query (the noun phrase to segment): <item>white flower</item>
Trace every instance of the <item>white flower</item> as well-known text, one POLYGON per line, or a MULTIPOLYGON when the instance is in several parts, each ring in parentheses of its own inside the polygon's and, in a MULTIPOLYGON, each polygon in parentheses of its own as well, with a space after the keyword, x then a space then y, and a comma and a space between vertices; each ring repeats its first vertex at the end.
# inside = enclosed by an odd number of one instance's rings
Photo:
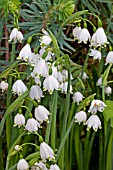
POLYGON ((74 119, 75 117, 75 122, 78 122, 80 125, 81 122, 85 123, 87 118, 86 112, 82 111, 81 111, 77 113, 76 112, 74 119))
POLYGON ((47 121, 48 119, 49 112, 44 106, 40 105, 37 105, 39 106, 35 108, 35 113, 34 111, 35 117, 40 123, 43 123, 43 121, 47 121))
POLYGON ((106 64, 107 64, 110 63, 108 64, 112 63, 113 65, 113 51, 109 51, 109 53, 107 55, 106 60, 106 64))
POLYGON ((81 27, 76 26, 73 30, 73 34, 74 38, 78 38, 78 34, 80 30, 81 32, 81 27))
POLYGON ((41 80, 37 77, 34 78, 36 84, 39 86, 41 86, 41 80))
POLYGON ((102 56, 100 51, 99 51, 95 49, 91 49, 91 51, 89 55, 93 57, 93 61, 94 60, 98 59, 100 61, 102 56))
POLYGON ((91 40, 91 44, 95 47, 102 46, 106 46, 104 45, 108 44, 107 37, 105 33, 103 28, 101 26, 100 29, 99 27, 93 35, 91 40))
POLYGON ((19 42, 22 42, 23 38, 23 34, 19 31, 18 30, 17 28, 13 28, 13 30, 11 32, 10 36, 10 40, 9 41, 15 40, 14 41, 15 43, 18 39, 19 42))
POLYGON ((49 90, 47 91, 51 94, 53 94, 51 93, 55 90, 53 89, 58 90, 59 86, 59 82, 58 81, 53 75, 48 75, 50 76, 46 77, 43 83, 44 90, 49 90))
POLYGON ((19 151, 23 148, 19 145, 17 145, 13 148, 17 151, 19 151))
POLYGON ((49 49, 44 50, 46 49, 42 48, 41 48, 39 52, 40 57, 42 57, 45 51, 46 52, 46 50, 48 51, 47 52, 48 52, 46 57, 45 60, 46 61, 53 60, 54 53, 52 53, 49 49))
POLYGON ((48 45, 50 44, 52 40, 50 36, 47 31, 46 32, 43 28, 42 31, 44 34, 41 38, 40 36, 40 41, 42 46, 43 44, 47 46, 48 45))
POLYGON ((74 92, 73 97, 73 102, 76 102, 79 106, 79 102, 82 101, 83 97, 84 99, 83 95, 79 92, 74 92))
POLYGON ((26 44, 21 50, 18 57, 16 58, 19 59, 26 61, 30 61, 31 63, 32 58, 32 54, 31 49, 29 44, 26 44))
POLYGON ((112 93, 112 89, 109 85, 108 87, 105 87, 105 94, 109 95, 108 96, 112 93))
POLYGON ((7 83, 4 81, 3 80, 0 84, 0 88, 2 91, 2 92, 8 89, 8 83, 7 83))
POLYGON ((85 80, 89 78, 86 73, 87 72, 82 72, 84 73, 80 73, 79 76, 80 78, 81 76, 82 74, 82 79, 85 80))
POLYGON ((100 100, 93 100, 91 103, 91 105, 88 111, 89 112, 93 113, 91 114, 96 114, 98 112, 96 111, 103 112, 104 108, 105 107, 106 107, 105 103, 100 100))
POLYGON ((88 32, 87 28, 83 28, 82 30, 81 28, 81 32, 80 30, 77 35, 78 41, 78 43, 81 43, 83 41, 86 45, 88 40, 90 41, 91 37, 89 31, 88 32))
POLYGON ((27 92, 27 87, 25 85, 21 80, 17 80, 13 85, 12 87, 12 91, 18 95, 22 95, 26 90, 27 92))
POLYGON ((92 127, 96 132, 99 127, 101 130, 101 122, 98 116, 96 115, 91 115, 87 121, 86 122, 87 126, 87 130, 88 130, 92 127))
POLYGON ((29 118, 27 121, 25 128, 27 130, 30 132, 34 132, 38 131, 38 129, 40 126, 40 124, 33 118, 29 118))
POLYGON ((32 100, 37 99, 35 100, 40 101, 41 97, 43 97, 43 94, 41 88, 37 85, 33 85, 31 88, 29 95, 31 99, 32 97, 32 100))
POLYGON ((20 159, 18 163, 17 164, 17 170, 28 170, 29 166, 25 159, 20 159))
MULTIPOLYGON (((68 82, 64 82, 62 83, 61 83, 59 87, 61 90, 61 92, 67 94, 68 82)), ((70 83, 70 93, 72 93, 72 85, 70 83)))
POLYGON ((33 71, 32 76, 34 75, 34 77, 36 76, 40 77, 39 76, 47 77, 49 75, 48 70, 48 66, 45 60, 44 59, 40 59, 38 63, 36 63, 36 64, 33 71))
POLYGON ((97 86, 101 86, 102 84, 102 75, 98 80, 97 82, 97 86))
POLYGON ((50 146, 44 142, 42 144, 41 142, 40 149, 40 155, 43 161, 46 161, 46 159, 52 160, 55 159, 53 150, 52 150, 50 146))
POLYGON ((47 170, 46 166, 41 160, 38 164, 37 161, 34 166, 31 167, 31 170, 47 170))
POLYGON ((21 114, 18 113, 14 118, 14 122, 15 126, 21 127, 21 126, 25 125, 25 117, 21 114))
POLYGON ((50 166, 50 170, 60 170, 60 169, 57 164, 52 165, 50 166))
POLYGON ((65 70, 62 70, 63 81, 67 81, 68 79, 68 71, 64 69, 65 70))
POLYGON ((63 81, 63 76, 61 72, 59 70, 57 73, 57 78, 60 83, 63 81))

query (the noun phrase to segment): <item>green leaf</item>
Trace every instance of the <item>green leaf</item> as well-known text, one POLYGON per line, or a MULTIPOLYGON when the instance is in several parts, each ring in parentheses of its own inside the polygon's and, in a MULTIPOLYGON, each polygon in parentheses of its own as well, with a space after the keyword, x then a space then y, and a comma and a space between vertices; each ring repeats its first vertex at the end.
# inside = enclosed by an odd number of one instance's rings
POLYGON ((102 83, 104 87, 106 85, 108 74, 109 76, 110 69, 112 65, 113 64, 109 64, 109 65, 106 70, 105 69, 103 76, 102 74, 102 78, 103 82, 102 83))
MULTIPOLYGON (((106 106, 103 112, 103 115, 106 121, 110 120, 108 119, 113 119, 113 101, 109 100, 106 100, 105 103, 107 106, 107 108, 106 106)), ((110 121, 113 122, 113 120, 110 121)), ((112 125, 113 127, 113 124, 112 125)))

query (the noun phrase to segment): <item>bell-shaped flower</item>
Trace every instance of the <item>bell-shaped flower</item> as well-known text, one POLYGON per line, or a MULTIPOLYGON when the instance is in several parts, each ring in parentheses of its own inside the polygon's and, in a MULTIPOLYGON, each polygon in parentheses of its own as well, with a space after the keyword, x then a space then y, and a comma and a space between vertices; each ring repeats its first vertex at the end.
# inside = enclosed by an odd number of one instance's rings
POLYGON ((17 164, 17 170, 28 170, 29 166, 26 160, 24 159, 20 159, 18 163, 17 164))
POLYGON ((65 69, 62 70, 63 81, 67 81, 68 79, 68 71, 65 69))
POLYGON ((75 122, 78 122, 80 124, 82 122, 85 124, 87 117, 86 112, 82 111, 76 113, 74 119, 75 117, 75 122))
POLYGON ((29 44, 26 44, 21 50, 18 57, 16 58, 18 59, 26 61, 31 61, 32 59, 32 54, 31 49, 29 44))
POLYGON ((32 98, 33 101, 35 99, 40 102, 41 97, 43 97, 43 94, 41 88, 37 85, 33 85, 31 88, 29 95, 31 99, 32 98))
POLYGON ((57 73, 57 79, 60 83, 63 82, 63 76, 61 72, 59 70, 57 73))
POLYGON ((102 56, 100 51, 99 51, 95 49, 91 49, 91 51, 89 55, 93 57, 93 61, 94 60, 98 59, 100 61, 102 56))
POLYGON ((78 39, 78 34, 81 30, 81 27, 76 26, 73 30, 73 35, 75 39, 78 39))
POLYGON ((39 52, 40 57, 44 56, 43 55, 46 51, 47 50, 47 55, 45 59, 45 61, 49 61, 53 60, 54 53, 53 53, 48 49, 46 49, 46 50, 43 48, 41 48, 39 52))
POLYGON ((40 105, 37 106, 39 107, 36 107, 34 112, 35 116, 36 119, 41 123, 43 123, 43 121, 48 121, 48 118, 49 112, 44 106, 40 105))
POLYGON ((97 86, 102 86, 102 76, 98 79, 97 84, 97 86))
POLYGON ((106 46, 104 45, 108 44, 107 37, 105 33, 103 28, 101 27, 99 27, 93 35, 91 40, 91 44, 95 47, 102 46, 106 46))
POLYGON ((2 91, 3 92, 8 89, 8 83, 7 83, 4 81, 3 80, 0 84, 0 88, 2 91))
POLYGON ((42 31, 44 35, 40 37, 40 41, 41 43, 39 44, 47 46, 51 43, 52 40, 50 36, 47 31, 46 32, 43 28, 42 31))
POLYGON ((46 162, 46 159, 52 160, 55 159, 53 150, 52 150, 50 146, 44 142, 42 142, 40 146, 40 155, 43 161, 46 162))
POLYGON ((41 86, 41 80, 37 77, 34 78, 36 84, 39 86, 41 86))
POLYGON ((104 108, 106 107, 105 103, 100 100, 93 100, 91 103, 90 107, 88 111, 89 112, 93 113, 91 114, 96 114, 98 112, 96 111, 103 112, 104 108))
POLYGON ((89 78, 86 73, 87 72, 82 72, 84 73, 80 73, 79 76, 80 78, 82 75, 82 79, 85 80, 89 78))
POLYGON ((22 150, 22 146, 20 145, 15 145, 14 149, 17 151, 18 151, 22 150))
POLYGON ((40 127, 40 124, 33 118, 29 118, 27 121, 25 128, 27 130, 30 132, 37 132, 39 127, 40 127))
MULTIPOLYGON (((67 94, 68 82, 66 81, 64 82, 62 82, 59 87, 60 90, 61 88, 61 92, 67 94)), ((70 93, 72 93, 72 85, 70 83, 70 93)))
POLYGON ((109 51, 109 53, 107 55, 106 60, 106 64, 109 64, 107 63, 111 64, 110 63, 113 64, 113 51, 109 51))
POLYGON ((25 117, 21 114, 18 113, 14 118, 14 126, 16 126, 21 127, 21 126, 25 125, 25 117))
POLYGON ((48 90, 49 93, 52 94, 54 90, 58 90, 59 86, 59 82, 58 81, 53 75, 48 75, 50 76, 46 77, 43 83, 44 90, 48 90))
POLYGON ((108 96, 112 93, 112 89, 109 85, 108 87, 105 87, 105 94, 109 95, 108 96))
POLYGON ((52 165, 50 166, 50 170, 60 170, 60 169, 57 164, 52 165))
POLYGON ((88 131, 91 127, 96 131, 97 131, 99 127, 100 130, 101 128, 101 122, 98 116, 96 115, 91 115, 87 121, 86 120, 87 129, 88 131))
POLYGON ((14 41, 15 43, 18 39, 19 42, 22 42, 23 38, 23 34, 19 31, 18 30, 17 28, 13 28, 13 30, 11 32, 10 36, 10 40, 9 41, 15 40, 14 41))
POLYGON ((73 102, 75 103, 76 102, 79 106, 79 102, 82 101, 83 97, 84 98, 82 94, 79 92, 74 92, 73 97, 73 102))
POLYGON ((18 96, 21 95, 26 91, 27 91, 27 87, 25 85, 21 80, 18 80, 13 84, 12 89, 13 93, 17 94, 18 96))
POLYGON ((36 161, 35 166, 34 164, 31 168, 31 170, 48 170, 45 164, 41 161, 38 163, 36 161))
POLYGON ((88 32, 87 28, 83 28, 83 30, 82 28, 80 32, 79 30, 77 37, 78 37, 78 43, 81 43, 83 41, 86 45, 88 40, 90 41, 91 37, 89 31, 88 32))

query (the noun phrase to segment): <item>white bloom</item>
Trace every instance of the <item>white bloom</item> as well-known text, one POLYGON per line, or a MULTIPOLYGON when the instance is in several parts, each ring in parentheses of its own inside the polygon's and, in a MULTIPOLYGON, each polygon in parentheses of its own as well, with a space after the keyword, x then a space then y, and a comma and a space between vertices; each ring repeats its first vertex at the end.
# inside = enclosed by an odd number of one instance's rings
POLYGON ((46 159, 53 160, 51 159, 55 159, 53 150, 52 150, 50 146, 44 142, 42 144, 41 142, 40 149, 40 155, 43 161, 46 161, 46 159))
POLYGON ((105 87, 105 94, 109 95, 108 96, 112 93, 112 89, 109 85, 108 87, 105 87))
POLYGON ((60 170, 60 169, 57 164, 52 165, 50 166, 50 170, 60 170))
POLYGON ((14 122, 15 126, 21 127, 21 126, 25 125, 25 117, 21 114, 18 113, 14 118, 14 122))
POLYGON ((79 76, 80 78, 82 74, 82 79, 85 80, 89 78, 86 73, 87 72, 83 72, 83 73, 84 74, 80 73, 79 76))
POLYGON ((27 87, 25 85, 21 80, 17 80, 13 85, 12 87, 12 91, 18 95, 22 95, 26 90, 27 92, 27 87))
POLYGON ((25 159, 20 159, 18 163, 17 164, 17 170, 26 170, 30 167, 29 166, 25 159))
POLYGON ((41 48, 39 52, 40 57, 42 57, 45 51, 46 52, 46 50, 48 51, 47 52, 48 52, 46 57, 45 60, 46 61, 52 60, 54 55, 54 53, 52 53, 49 49, 44 50, 46 49, 42 48, 41 48))
POLYGON ((86 122, 87 126, 87 130, 88 130, 92 127, 96 132, 99 127, 101 130, 101 122, 98 116, 96 115, 91 115, 87 121, 86 122))
POLYGON ((68 79, 68 71, 64 69, 65 70, 62 70, 63 81, 67 81, 68 79))
POLYGON ((73 102, 76 102, 79 106, 79 102, 82 101, 83 97, 84 99, 83 95, 79 92, 74 92, 73 97, 73 102))
POLYGON ((106 60, 106 64, 107 64, 110 63, 108 64, 112 63, 113 65, 113 51, 109 51, 109 53, 107 55, 106 60))
POLYGON ((85 123, 87 118, 86 112, 82 111, 81 111, 77 113, 76 112, 74 119, 75 117, 75 122, 78 122, 80 125, 81 122, 85 123))
POLYGON ((97 86, 101 86, 102 84, 102 75, 98 80, 97 82, 97 86))
POLYGON ((30 132, 34 132, 38 131, 38 129, 40 126, 40 124, 33 118, 29 118, 27 121, 25 128, 27 130, 30 132))
POLYGON ((93 61, 94 60, 98 59, 100 61, 102 56, 100 51, 99 51, 95 49, 91 49, 91 53, 89 55, 93 57, 93 61))
POLYGON ((37 85, 33 85, 31 88, 29 95, 31 99, 32 97, 32 100, 37 99, 35 100, 40 101, 41 97, 43 97, 43 94, 41 88, 37 85))
POLYGON ((26 44, 21 50, 18 57, 16 58, 19 59, 26 61, 30 61, 31 63, 32 58, 32 54, 31 49, 29 44, 26 44))
POLYGON ((34 66, 38 63, 40 59, 40 55, 39 54, 31 53, 31 57, 29 61, 27 61, 31 64, 30 65, 34 66))
POLYGON ((58 71, 57 70, 57 66, 56 68, 53 64, 52 67, 52 74, 57 80, 57 75, 58 71))
POLYGON ((23 148, 19 145, 17 145, 13 148, 17 151, 19 151, 23 148))
MULTIPOLYGON (((67 93, 68 83, 69 82, 64 82, 62 83, 61 83, 59 87, 61 90, 61 92, 66 94, 67 93)), ((72 93, 72 85, 70 83, 70 93, 72 93)))
POLYGON ((81 43, 83 41, 86 45, 88 40, 90 41, 91 37, 89 31, 88 32, 87 28, 83 28, 82 30, 81 28, 81 32, 80 30, 77 35, 78 41, 78 43, 81 43))
POLYGON ((40 36, 40 41, 42 46, 43 44, 47 46, 48 45, 50 44, 52 40, 50 36, 47 31, 46 32, 43 28, 42 31, 44 34, 41 38, 40 36))
POLYGON ((37 161, 34 166, 31 167, 31 170, 47 170, 46 166, 41 160, 38 164, 37 161))
POLYGON ((78 38, 78 34, 80 30, 81 32, 81 27, 76 26, 73 30, 73 34, 74 38, 78 38))
POLYGON ((107 43, 108 45, 107 37, 105 33, 103 28, 101 26, 100 29, 99 27, 93 35, 91 40, 91 44, 95 47, 102 46, 104 45, 104 47, 107 43))
POLYGON ((35 117, 41 124, 43 121, 47 121, 48 119, 49 112, 44 106, 40 105, 37 105, 39 106, 35 108, 35 113, 34 111, 35 117))
POLYGON ((23 38, 23 34, 19 31, 18 30, 17 28, 13 28, 13 30, 11 32, 10 36, 10 40, 9 41, 15 40, 14 41, 15 43, 18 39, 19 42, 22 42, 23 38))
POLYGON ((2 92, 8 89, 8 83, 7 83, 4 81, 3 80, 0 84, 0 88, 2 91, 2 92))
POLYGON ((41 80, 37 77, 35 77, 35 83, 39 86, 41 86, 41 80))
POLYGON ((93 100, 91 103, 91 105, 88 112, 92 112, 90 113, 95 114, 98 112, 96 111, 103 112, 104 108, 105 107, 106 107, 105 103, 100 100, 93 100))
POLYGON ((46 77, 43 83, 44 90, 49 90, 47 91, 51 94, 53 94, 51 93, 55 90, 53 89, 58 90, 59 86, 59 82, 58 81, 53 75, 48 75, 50 76, 46 77))
POLYGON ((63 81, 63 76, 61 72, 59 70, 57 73, 57 78, 60 83, 63 81))

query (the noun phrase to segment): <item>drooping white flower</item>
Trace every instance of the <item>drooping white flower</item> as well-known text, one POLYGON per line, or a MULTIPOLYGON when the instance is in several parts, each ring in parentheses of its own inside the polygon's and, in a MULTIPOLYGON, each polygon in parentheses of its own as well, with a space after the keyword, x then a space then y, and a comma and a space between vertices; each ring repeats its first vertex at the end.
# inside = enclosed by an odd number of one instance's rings
POLYGON ((54 90, 58 90, 59 86, 59 82, 58 81, 53 75, 48 75, 50 76, 46 77, 43 83, 44 90, 48 90, 49 93, 52 94, 54 90))
POLYGON ((82 72, 84 73, 80 73, 79 76, 80 78, 81 76, 82 74, 82 79, 85 80, 89 78, 86 73, 87 72, 82 72))
POLYGON ((80 30, 77 35, 78 41, 78 43, 81 43, 83 41, 86 45, 88 40, 90 41, 91 37, 89 31, 88 32, 87 28, 83 28, 82 30, 81 28, 81 32, 80 30))
POLYGON ((7 83, 4 81, 3 80, 0 84, 0 88, 2 91, 3 92, 8 89, 8 83, 7 83))
POLYGON ((43 123, 43 121, 47 121, 48 119, 49 111, 43 106, 42 105, 38 105, 38 107, 36 107, 34 112, 35 116, 36 119, 41 123, 43 123))
POLYGON ((40 155, 42 159, 42 160, 46 162, 46 159, 52 160, 55 159, 53 150, 52 150, 50 146, 44 142, 42 142, 40 146, 40 155))
POLYGON ((46 61, 53 60, 54 53, 52 53, 49 49, 46 49, 46 50, 43 48, 41 48, 39 52, 40 57, 44 56, 43 55, 46 51, 47 50, 47 52, 48 52, 46 57, 45 60, 46 61))
POLYGON ((41 97, 43 97, 43 94, 41 88, 37 85, 33 85, 31 88, 29 95, 31 99, 32 97, 32 100, 37 99, 35 100, 40 101, 41 97))
POLYGON ((91 49, 91 51, 89 55, 93 57, 93 61, 94 60, 98 59, 100 61, 102 56, 100 51, 99 51, 95 49, 91 49))
POLYGON ((87 118, 86 112, 82 111, 76 113, 74 119, 75 117, 75 122, 78 122, 80 125, 81 122, 85 123, 87 118))
POLYGON ((113 51, 109 51, 109 53, 107 55, 106 60, 106 64, 109 64, 107 63, 111 64, 110 63, 113 64, 113 51))
POLYGON ((29 44, 26 44, 21 50, 18 57, 16 58, 19 59, 26 61, 30 61, 31 63, 32 58, 32 54, 31 49, 29 44))
MULTIPOLYGON (((61 90, 61 92, 67 94, 68 82, 66 81, 67 82, 62 82, 59 87, 61 90)), ((72 85, 70 83, 70 93, 72 93, 72 85)))
POLYGON ((42 29, 42 31, 44 35, 41 37, 40 36, 40 41, 41 43, 39 44, 44 45, 48 46, 51 42, 52 40, 50 36, 46 30, 42 29))
POLYGON ((104 108, 106 107, 105 103, 100 100, 93 100, 91 103, 90 107, 88 111, 89 112, 93 113, 91 114, 96 114, 98 112, 96 111, 103 112, 104 108))
POLYGON ((27 130, 30 132, 34 132, 38 131, 38 129, 40 126, 40 124, 33 118, 29 118, 27 121, 25 128, 27 130))
POLYGON ((39 86, 41 86, 41 80, 37 77, 34 78, 36 84, 39 86))
POLYGON ((62 70, 63 81, 67 81, 68 79, 68 71, 65 69, 62 70))
POLYGON ((30 65, 35 66, 40 60, 40 56, 37 52, 37 54, 33 53, 31 53, 31 59, 28 61, 30 65))
POLYGON ((12 87, 12 91, 19 96, 20 95, 22 95, 26 90, 27 92, 27 87, 25 85, 22 81, 23 80, 17 80, 13 85, 12 87))
POLYGON ((24 125, 25 125, 25 117, 21 114, 18 113, 14 118, 14 125, 20 127, 24 125))
POLYGON ((109 85, 108 87, 105 87, 105 94, 109 95, 108 96, 112 93, 112 89, 109 85))
POLYGON ((83 95, 79 92, 74 92, 73 97, 73 102, 76 102, 79 106, 79 102, 82 101, 83 97, 84 99, 83 95))
POLYGON ((28 170, 29 166, 26 160, 24 159, 20 159, 18 163, 17 164, 17 170, 28 170))
POLYGON ((80 30, 81 32, 81 27, 76 26, 73 30, 73 34, 74 38, 77 38, 78 40, 78 34, 80 30))
POLYGON ((19 145, 17 145, 13 148, 17 151, 19 151, 23 148, 19 145))
POLYGON ((97 86, 101 86, 102 84, 102 75, 98 80, 97 82, 97 86))
POLYGON ((15 40, 14 41, 15 43, 18 39, 19 42, 22 42, 23 38, 23 34, 19 31, 18 30, 17 28, 13 28, 13 30, 11 32, 10 36, 10 40, 9 41, 15 40))
POLYGON ((46 167, 46 166, 41 160, 38 164, 36 161, 35 166, 34 164, 31 168, 31 170, 48 170, 46 167))
POLYGON ((98 116, 96 115, 91 115, 87 121, 86 120, 87 129, 88 131, 91 127, 96 131, 97 131, 99 127, 100 130, 101 128, 101 122, 98 116))
POLYGON ((103 28, 101 26, 100 29, 99 27, 93 35, 91 40, 91 44, 95 47, 102 46, 106 46, 104 45, 108 44, 107 37, 105 33, 103 28))
POLYGON ((57 80, 61 83, 63 80, 63 76, 61 72, 59 70, 57 73, 57 80))
POLYGON ((50 166, 50 170, 60 170, 60 169, 57 164, 52 165, 50 166))

